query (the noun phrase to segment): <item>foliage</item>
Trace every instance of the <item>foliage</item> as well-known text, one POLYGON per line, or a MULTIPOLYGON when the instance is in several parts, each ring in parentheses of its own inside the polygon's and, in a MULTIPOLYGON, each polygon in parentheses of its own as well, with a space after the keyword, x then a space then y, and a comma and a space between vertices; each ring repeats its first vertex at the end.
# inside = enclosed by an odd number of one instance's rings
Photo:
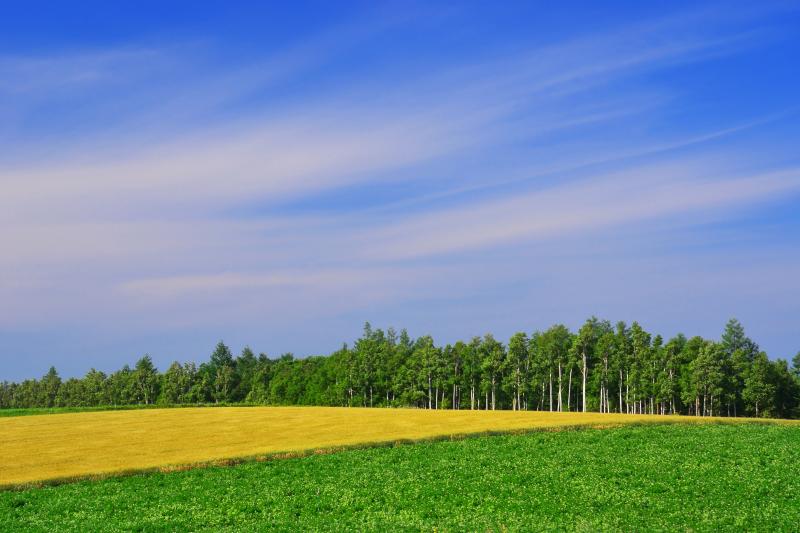
POLYGON ((84 378, 62 381, 53 367, 42 379, 0 384, 0 408, 39 408, 142 404, 255 403, 267 405, 312 405, 382 407, 413 407, 431 409, 492 409, 618 412, 632 414, 680 414, 700 416, 764 416, 789 418, 800 415, 800 355, 794 358, 791 369, 787 361, 769 359, 745 333, 743 326, 735 318, 728 322, 719 342, 680 334, 668 340, 645 331, 638 322, 615 324, 592 317, 574 335, 565 325, 556 325, 543 332, 513 334, 507 345, 489 335, 438 347, 430 335, 413 339, 404 331, 375 329, 367 322, 361 338, 328 356, 296 358, 290 353, 273 360, 246 347, 237 358, 221 340, 206 363, 172 363, 164 373, 157 372, 149 355, 140 359, 132 370, 127 366, 109 376, 92 368, 84 378))

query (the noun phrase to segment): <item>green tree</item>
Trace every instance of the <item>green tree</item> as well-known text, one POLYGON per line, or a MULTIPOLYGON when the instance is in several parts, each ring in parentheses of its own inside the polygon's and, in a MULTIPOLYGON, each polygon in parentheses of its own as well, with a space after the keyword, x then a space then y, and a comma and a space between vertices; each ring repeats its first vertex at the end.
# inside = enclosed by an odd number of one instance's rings
POLYGON ((360 384, 360 388, 364 393, 363 397, 364 407, 368 403, 371 408, 374 404, 375 389, 378 381, 378 378, 381 373, 380 369, 384 360, 384 336, 382 330, 373 330, 369 322, 364 325, 362 337, 355 342, 354 349, 358 363, 358 373, 360 384))
POLYGON ((175 360, 161 377, 161 392, 159 398, 159 403, 166 404, 174 404, 191 403, 196 400, 194 398, 194 392, 196 369, 194 363, 187 363, 182 365, 175 360))
POLYGON ((62 407, 86 407, 91 405, 88 400, 87 396, 84 389, 84 384, 82 380, 75 378, 70 378, 63 382, 59 388, 56 404, 62 407))
POLYGON ((136 395, 134 391, 133 372, 128 365, 124 365, 122 369, 112 374, 109 378, 109 391, 112 405, 128 405, 136 402, 136 395))
POLYGON ((679 378, 681 370, 681 354, 687 341, 683 334, 679 334, 668 341, 662 350, 663 370, 660 382, 660 395, 664 402, 662 410, 662 414, 675 414, 679 404, 680 395, 679 378))
POLYGON ((234 364, 235 373, 238 379, 233 396, 233 401, 240 402, 246 399, 253 385, 253 381, 257 365, 257 360, 253 351, 249 346, 245 346, 240 355, 235 359, 234 364))
POLYGON ((630 407, 628 402, 629 394, 629 383, 628 379, 629 371, 629 365, 632 350, 631 345, 630 331, 624 322, 621 321, 616 324, 614 338, 614 344, 612 366, 618 378, 617 381, 619 413, 630 412, 630 407))
POLYGON ((223 341, 219 341, 211 355, 210 359, 210 363, 215 369, 220 367, 227 366, 234 367, 234 362, 233 355, 230 349, 223 341))
POLYGON ((210 358, 208 367, 205 369, 205 375, 212 385, 211 395, 216 403, 226 403, 234 400, 234 395, 238 382, 233 355, 229 347, 225 345, 221 340, 216 346, 210 358))
POLYGON ((480 402, 479 389, 481 381, 481 360, 480 353, 481 338, 476 336, 465 346, 463 358, 464 372, 464 380, 470 390, 470 410, 480 409, 480 402))
POLYGON ((552 369, 546 353, 543 346, 543 339, 545 338, 541 332, 535 330, 530 337, 528 349, 529 377, 529 387, 532 397, 535 395, 536 399, 534 402, 535 409, 540 411, 545 410, 545 405, 548 404, 548 382, 551 386, 550 391, 552 394, 552 369))
POLYGON ((485 403, 487 410, 491 404, 491 409, 495 410, 497 406, 497 398, 498 386, 502 380, 502 371, 505 365, 506 353, 503 345, 490 334, 485 335, 481 344, 481 367, 484 380, 484 390, 486 394, 486 401, 485 403))
POLYGON ((513 335, 509 341, 508 348, 507 367, 505 373, 504 390, 512 399, 512 410, 518 410, 523 409, 528 378, 527 373, 529 340, 527 334, 519 332, 513 335))
POLYGON ((770 368, 771 371, 769 381, 774 385, 775 389, 772 414, 777 417, 784 418, 790 418, 797 414, 798 403, 800 403, 800 385, 790 370, 787 360, 779 359, 771 363, 770 368))
POLYGON ((714 416, 715 398, 718 402, 722 389, 723 376, 722 369, 722 363, 724 352, 721 345, 707 340, 690 366, 695 397, 695 413, 704 416, 714 416))
MULTIPOLYGON (((263 353, 259 355, 254 371, 250 390, 246 398, 246 402, 265 404, 269 402, 269 385, 272 374, 272 362, 267 355, 263 353)), ((338 362, 340 356, 340 352, 335 352, 330 356, 333 361, 338 362)), ((341 381, 340 376, 335 376, 336 384, 339 385, 341 381)), ((336 405, 346 405, 343 403, 336 403, 336 405)))
POLYGON ((541 335, 541 349, 543 357, 548 368, 549 396, 549 406, 550 412, 554 410, 553 388, 554 374, 557 381, 557 402, 556 411, 562 411, 564 406, 563 395, 563 390, 564 372, 570 360, 569 356, 572 344, 572 335, 566 326, 560 324, 551 327, 541 335))
POLYGON ((107 405, 111 403, 108 379, 105 373, 92 368, 85 376, 82 381, 87 399, 90 405, 97 406, 107 405))
POLYGON ((758 345, 746 336, 743 325, 735 318, 731 318, 727 323, 724 331, 722 335, 720 344, 725 353, 730 357, 737 351, 741 351, 751 363, 759 351, 758 345))
POLYGON ((144 355, 136 364, 133 373, 133 385, 138 403, 150 404, 154 402, 157 397, 158 392, 159 378, 158 373, 149 355, 144 355))
POLYGON ((581 412, 587 412, 587 387, 590 369, 595 363, 594 359, 596 344, 601 336, 611 331, 611 325, 606 321, 601 321, 593 316, 585 322, 578 332, 574 340, 573 351, 576 357, 579 361, 581 374, 581 412))
POLYGON ((434 390, 434 383, 438 369, 439 363, 439 350, 435 345, 431 336, 424 336, 418 339, 414 352, 413 357, 417 361, 421 380, 426 387, 427 391, 425 395, 427 405, 427 409, 433 409, 435 401, 434 390))
POLYGON ((774 384, 770 383, 770 363, 765 353, 761 352, 756 356, 745 380, 745 387, 743 392, 743 396, 745 403, 754 413, 756 417, 768 414, 775 393, 775 388, 774 384))
POLYGON ((644 413, 645 401, 647 397, 648 389, 647 385, 648 367, 651 356, 651 335, 644 330, 635 320, 630 329, 631 351, 628 358, 628 389, 626 402, 632 407, 631 413, 636 414, 644 413))
POLYGON ((39 384, 40 398, 41 396, 40 405, 43 407, 52 407, 56 405, 56 401, 62 381, 57 372, 55 367, 51 366, 48 372, 41 380, 39 384))
POLYGON ((160 403, 245 402, 280 405, 401 406, 434 409, 532 409, 556 411, 573 410, 606 412, 730 416, 749 415, 787 417, 800 416, 800 353, 791 362, 780 359, 771 362, 746 335, 742 324, 731 318, 719 342, 679 335, 664 343, 661 336, 648 333, 635 321, 629 328, 621 321, 613 329, 608 321, 590 317, 574 336, 564 325, 555 325, 543 332, 513 334, 506 346, 490 334, 440 347, 428 336, 412 339, 406 331, 373 329, 369 322, 351 350, 346 344, 331 355, 296 359, 290 353, 273 360, 263 353, 257 358, 248 346, 235 358, 223 341, 217 344, 210 358, 199 366, 174 362, 160 375, 148 355, 140 359, 133 370, 127 365, 108 376, 92 368, 83 378, 62 381, 53 367, 40 379, 26 379, 19 383, 0 382, 0 408, 14 407, 115 405, 160 403))
POLYGON ((600 336, 595 347, 595 354, 597 361, 596 371, 599 393, 599 410, 602 414, 611 412, 610 391, 610 382, 612 378, 611 367, 615 345, 614 333, 609 329, 600 336))
POLYGON ((461 406, 461 392, 464 385, 464 364, 467 347, 463 341, 457 341, 447 353, 446 357, 451 371, 449 383, 452 387, 451 409, 458 410, 461 406))
POLYGON ((233 397, 233 393, 236 385, 235 372, 232 366, 225 365, 216 368, 216 373, 214 376, 214 399, 216 403, 226 403, 232 401, 233 397))

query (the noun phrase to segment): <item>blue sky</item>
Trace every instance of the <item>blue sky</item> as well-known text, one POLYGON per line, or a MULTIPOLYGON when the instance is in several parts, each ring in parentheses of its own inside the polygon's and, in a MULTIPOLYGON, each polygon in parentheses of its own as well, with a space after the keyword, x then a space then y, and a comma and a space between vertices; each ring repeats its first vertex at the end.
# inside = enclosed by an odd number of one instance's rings
POLYGON ((64 376, 83 375, 91 366, 109 372, 149 352, 162 369, 173 360, 204 360, 220 338, 238 351, 246 344, 272 355, 328 353, 359 335, 364 320, 378 327, 407 327, 412 335, 433 334, 439 343, 491 332, 502 338, 561 322, 576 328, 589 315, 641 323, 652 332, 718 337, 727 319, 735 315, 771 357, 792 357, 800 345, 800 3, 633 3, 378 3, 27 2, 4 6, 0 40, 0 380, 40 376, 53 363, 64 376))

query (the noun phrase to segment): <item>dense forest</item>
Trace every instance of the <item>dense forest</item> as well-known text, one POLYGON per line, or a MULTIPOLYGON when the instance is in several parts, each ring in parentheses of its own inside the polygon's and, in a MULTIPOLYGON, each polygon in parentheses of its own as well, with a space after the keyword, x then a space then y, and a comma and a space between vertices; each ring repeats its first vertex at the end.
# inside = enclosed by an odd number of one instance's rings
POLYGON ((792 361, 772 360, 747 336, 738 320, 730 319, 719 341, 680 335, 666 341, 645 331, 637 322, 615 324, 592 317, 575 334, 562 324, 531 334, 515 333, 505 345, 490 334, 438 347, 429 335, 413 339, 404 331, 374 329, 368 324, 352 347, 345 346, 330 355, 297 359, 290 353, 273 360, 246 347, 237 358, 222 341, 216 347, 208 361, 201 364, 173 362, 163 373, 156 369, 149 355, 109 375, 92 368, 83 378, 62 380, 54 367, 40 379, 0 384, 0 408, 153 404, 242 403, 276 405, 317 405, 382 407, 413 407, 429 409, 506 409, 558 411, 582 411, 717 416, 797 417, 800 413, 800 352, 792 361))

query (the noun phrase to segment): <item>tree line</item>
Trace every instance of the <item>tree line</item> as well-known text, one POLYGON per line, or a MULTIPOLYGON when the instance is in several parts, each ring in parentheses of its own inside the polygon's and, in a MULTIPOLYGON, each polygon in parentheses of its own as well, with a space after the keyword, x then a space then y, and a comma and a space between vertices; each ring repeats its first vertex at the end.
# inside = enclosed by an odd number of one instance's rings
POLYGON ((504 344, 490 334, 438 347, 430 335, 412 339, 406 331, 373 329, 367 322, 361 337, 350 347, 346 344, 328 356, 297 358, 287 353, 275 360, 262 353, 257 356, 248 346, 237 356, 221 341, 203 364, 173 362, 164 372, 158 372, 149 356, 108 375, 93 368, 82 378, 61 379, 53 367, 40 379, 0 383, 0 408, 107 406, 105 405, 235 403, 275 405, 316 405, 440 409, 572 411, 663 415, 789 417, 800 417, 800 352, 793 358, 791 367, 785 359, 770 360, 748 336, 736 318, 728 322, 719 342, 680 334, 667 341, 644 330, 637 322, 615 324, 592 317, 575 333, 561 324, 530 334, 517 332, 504 344))

